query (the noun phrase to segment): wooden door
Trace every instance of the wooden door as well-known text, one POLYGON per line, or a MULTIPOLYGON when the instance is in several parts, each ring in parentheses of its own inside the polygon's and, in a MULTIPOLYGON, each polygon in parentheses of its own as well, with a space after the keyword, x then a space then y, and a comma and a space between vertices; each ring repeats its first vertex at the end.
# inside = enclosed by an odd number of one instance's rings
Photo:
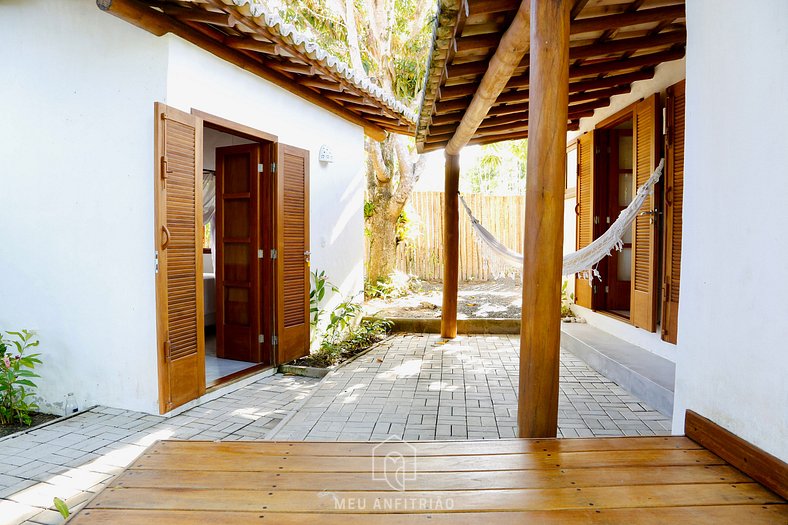
POLYGON ((277 334, 278 338, 277 363, 285 363, 308 354, 310 334, 309 313, 310 270, 309 263, 309 151, 284 144, 278 144, 277 177, 277 302, 277 334))
POLYGON ((156 266, 156 284, 159 396, 160 412, 165 413, 205 393, 202 252, 203 238, 202 216, 202 124, 199 118, 159 103, 155 103, 155 205, 154 210, 156 266))
POLYGON ((685 80, 668 88, 667 95, 667 119, 664 211, 665 215, 665 258, 663 278, 663 298, 661 334, 663 340, 677 344, 677 334, 681 263, 684 163, 685 99, 685 80))
MULTIPOLYGON (((607 199, 605 211, 599 213, 603 229, 607 230, 629 204, 634 196, 634 189, 632 163, 633 157, 632 130, 615 128, 607 131, 609 140, 607 171, 608 179, 606 194, 607 199)), ((626 234, 622 240, 622 250, 613 252, 603 260, 607 264, 605 280, 605 309, 611 311, 629 311, 631 302, 631 234, 626 234)))
MULTIPOLYGON (((595 148, 594 131, 583 134, 577 141, 577 202, 575 210, 577 216, 576 231, 576 246, 578 250, 587 246, 594 241, 594 182, 595 160, 595 148)), ((575 288, 575 301, 580 307, 593 308, 593 284, 586 278, 576 275, 575 288)))
POLYGON ((261 148, 258 143, 216 148, 216 197, 217 201, 216 232, 216 279, 217 357, 241 361, 260 362, 261 311, 263 298, 260 285, 262 254, 260 207, 261 148))
MULTIPOLYGON (((656 209, 657 202, 653 193, 645 201, 634 223, 632 252, 631 321, 634 325, 652 332, 656 331, 657 301, 657 268, 658 250, 657 237, 659 216, 656 209)), ((634 176, 636 188, 644 184, 656 168, 658 161, 659 140, 658 98, 656 94, 636 104, 633 116, 634 176)))

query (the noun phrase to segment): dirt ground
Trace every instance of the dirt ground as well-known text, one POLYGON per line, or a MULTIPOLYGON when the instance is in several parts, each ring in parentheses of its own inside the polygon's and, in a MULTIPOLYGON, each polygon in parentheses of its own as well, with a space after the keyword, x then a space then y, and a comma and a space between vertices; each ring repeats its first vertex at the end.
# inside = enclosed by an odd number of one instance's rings
MULTIPOLYGON (((481 318, 519 318, 521 313, 522 295, 521 284, 513 279, 501 279, 492 281, 459 283, 458 319, 481 318)), ((442 299, 442 283, 423 282, 421 291, 401 298, 389 300, 376 299, 365 302, 365 314, 386 317, 439 318, 442 299)))

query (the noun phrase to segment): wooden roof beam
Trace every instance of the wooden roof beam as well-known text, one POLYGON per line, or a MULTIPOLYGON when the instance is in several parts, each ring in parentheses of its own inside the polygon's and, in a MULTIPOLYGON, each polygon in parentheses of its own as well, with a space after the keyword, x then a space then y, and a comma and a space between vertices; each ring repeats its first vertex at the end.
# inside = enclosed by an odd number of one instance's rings
POLYGON ((530 3, 523 0, 510 26, 503 35, 484 75, 454 135, 447 145, 446 153, 450 155, 457 155, 464 146, 471 138, 500 94, 506 86, 517 66, 529 49, 530 43, 530 3))
POLYGON ((488 33, 463 37, 459 37, 454 40, 454 50, 455 54, 459 54, 468 52, 495 48, 499 42, 499 33, 488 33))
POLYGON ((159 6, 166 15, 172 16, 182 21, 205 23, 226 27, 232 27, 236 24, 236 19, 226 13, 209 11, 201 8, 190 8, 180 7, 173 5, 161 5, 159 6))
MULTIPOLYGON (((679 59, 684 56, 686 50, 682 47, 679 49, 674 49, 630 58, 609 60, 586 65, 571 66, 569 70, 569 79, 575 79, 595 75, 612 73, 618 71, 643 67, 652 67, 661 63, 679 59)), ((528 87, 530 82, 528 74, 513 77, 506 87, 514 90, 528 87)))
POLYGON ((234 49, 254 51, 270 55, 280 55, 281 51, 281 47, 271 42, 265 42, 252 38, 228 36, 223 39, 225 44, 234 49))
POLYGON ((654 22, 661 22, 667 20, 673 20, 685 17, 685 5, 677 5, 640 10, 633 12, 610 15, 574 20, 570 26, 570 35, 578 34, 597 31, 601 31, 654 22))
POLYGON ((508 12, 516 10, 520 4, 520 0, 478 0, 470 3, 470 9, 469 16, 473 16, 508 12))
MULTIPOLYGON (((626 88, 622 93, 628 91, 632 82, 649 79, 653 77, 655 71, 654 68, 646 68, 639 71, 606 77, 601 79, 583 80, 569 83, 569 94, 608 88, 612 89, 617 87, 621 89, 626 88)), ((436 105, 435 116, 448 116, 467 107, 469 103, 469 99, 455 99, 441 102, 436 105)), ((504 104, 527 102, 530 93, 526 89, 502 93, 497 99, 492 108, 500 107, 504 104)), ((612 96, 619 93, 611 93, 600 96, 612 96)), ((454 119, 459 120, 460 115, 453 115, 454 119)))
MULTIPOLYGON (((604 57, 611 54, 625 52, 631 53, 643 49, 647 49, 686 42, 686 32, 682 30, 642 37, 622 39, 570 48, 570 60, 598 57, 604 57)), ((447 78, 454 78, 482 74, 486 69, 486 61, 482 60, 447 66, 447 78)), ((519 68, 528 67, 530 59, 526 56, 519 64, 519 68)))
POLYGON ((269 66, 279 71, 303 75, 313 76, 317 74, 316 70, 313 66, 298 64, 290 62, 277 62, 271 61, 269 66))

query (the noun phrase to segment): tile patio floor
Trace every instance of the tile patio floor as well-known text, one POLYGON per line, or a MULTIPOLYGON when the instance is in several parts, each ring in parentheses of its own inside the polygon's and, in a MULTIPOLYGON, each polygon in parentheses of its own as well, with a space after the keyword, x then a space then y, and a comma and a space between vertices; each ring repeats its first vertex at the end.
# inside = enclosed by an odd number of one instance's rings
MULTIPOLYGON (((243 440, 248 439, 313 440, 379 440, 394 436, 410 440, 435 439, 495 439, 515 436, 518 345, 517 336, 468 336, 443 344, 437 335, 410 334, 394 336, 320 382, 314 379, 276 375, 258 381, 168 419, 136 412, 100 407, 46 427, 0 441, 0 525, 24 523, 62 523, 62 518, 51 508, 53 496, 64 499, 73 510, 79 508, 157 439, 243 440)), ((569 354, 562 351, 559 433, 562 437, 644 435, 669 434, 670 421, 637 400, 569 354)))
MULTIPOLYGON (((495 335, 459 337, 445 344, 437 334, 408 334, 391 338, 363 356, 328 376, 301 408, 273 433, 272 438, 282 440, 382 440, 392 436, 407 440, 448 440, 512 438, 516 436, 519 336, 495 335)), ((614 383, 600 375, 572 354, 562 351, 560 372, 559 437, 649 436, 670 434, 670 420, 633 397, 614 383)))

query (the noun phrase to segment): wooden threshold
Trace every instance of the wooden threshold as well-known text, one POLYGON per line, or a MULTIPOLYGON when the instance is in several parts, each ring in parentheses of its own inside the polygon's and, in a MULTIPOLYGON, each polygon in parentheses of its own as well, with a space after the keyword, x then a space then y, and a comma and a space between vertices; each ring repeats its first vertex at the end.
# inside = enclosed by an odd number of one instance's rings
POLYGON ((677 437, 553 439, 440 442, 250 442, 158 441, 72 518, 72 524, 266 524, 324 523, 336 525, 433 523, 444 524, 467 523, 489 525, 519 523, 729 523, 733 524, 786 523, 788 507, 783 499, 689 438, 677 437), (387 465, 394 461, 397 475, 387 475, 387 465))
POLYGON ((220 388, 244 379, 254 374, 274 367, 271 365, 267 365, 262 363, 258 364, 250 364, 251 366, 245 369, 233 373, 215 380, 206 386, 206 393, 212 392, 220 388))

